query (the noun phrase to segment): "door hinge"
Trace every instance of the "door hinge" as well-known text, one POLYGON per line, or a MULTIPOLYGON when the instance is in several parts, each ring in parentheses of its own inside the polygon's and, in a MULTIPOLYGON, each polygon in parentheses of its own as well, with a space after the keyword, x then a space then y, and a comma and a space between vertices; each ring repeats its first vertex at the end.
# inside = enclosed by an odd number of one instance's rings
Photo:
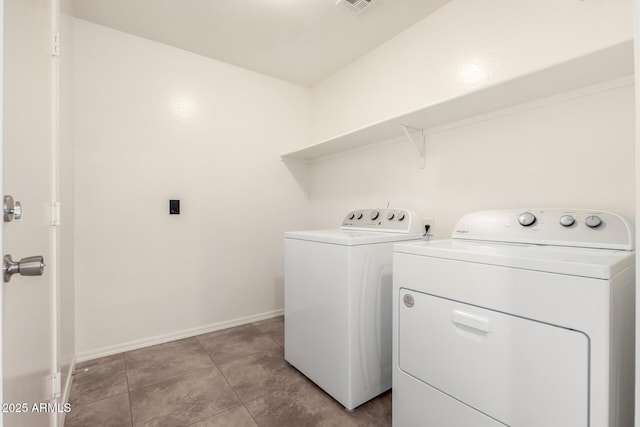
POLYGON ((57 372, 51 376, 51 394, 53 399, 56 399, 60 397, 61 393, 61 372, 57 372))
POLYGON ((57 32, 53 33, 52 48, 52 56, 57 57, 61 56, 60 55, 60 33, 57 32))
POLYGON ((61 203, 59 202, 52 202, 50 208, 51 208, 50 219, 50 225, 55 226, 59 226, 61 222, 61 203))

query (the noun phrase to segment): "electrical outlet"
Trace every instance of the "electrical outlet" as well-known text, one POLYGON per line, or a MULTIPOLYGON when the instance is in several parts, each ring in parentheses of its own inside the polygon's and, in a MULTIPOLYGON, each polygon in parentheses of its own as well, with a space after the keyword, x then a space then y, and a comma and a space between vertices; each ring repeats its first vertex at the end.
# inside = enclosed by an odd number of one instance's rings
POLYGON ((178 214, 180 214, 180 200, 169 200, 169 214, 173 215, 178 214))
POLYGON ((430 236, 434 236, 434 226, 435 222, 434 218, 423 218, 423 222, 425 226, 429 226, 429 228, 427 234, 430 236))

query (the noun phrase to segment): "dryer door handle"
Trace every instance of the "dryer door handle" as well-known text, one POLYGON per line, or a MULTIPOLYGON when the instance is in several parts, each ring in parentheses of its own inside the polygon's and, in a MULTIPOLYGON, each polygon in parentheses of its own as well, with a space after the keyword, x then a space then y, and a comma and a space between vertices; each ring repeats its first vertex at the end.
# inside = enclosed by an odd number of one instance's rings
POLYGON ((452 313, 452 321, 455 326, 465 330, 465 331, 483 334, 489 334, 491 331, 491 325, 490 320, 485 317, 475 315, 458 310, 454 310, 452 313))

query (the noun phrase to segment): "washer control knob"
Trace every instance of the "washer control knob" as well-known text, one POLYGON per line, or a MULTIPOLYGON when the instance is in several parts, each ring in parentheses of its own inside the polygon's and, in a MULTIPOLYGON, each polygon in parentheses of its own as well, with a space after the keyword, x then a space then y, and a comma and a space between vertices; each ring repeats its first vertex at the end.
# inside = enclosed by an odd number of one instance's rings
POLYGON ((560 219, 560 224, 565 227, 569 227, 573 225, 575 222, 575 220, 573 216, 569 215, 562 215, 560 219))
POLYGON ((403 221, 406 217, 405 213, 403 212, 399 212, 401 213, 398 213, 397 217, 398 221, 403 221))
POLYGON ((529 212, 524 212, 518 217, 518 221, 521 226, 527 227, 533 225, 536 221, 536 219, 535 215, 529 212))
POLYGON ((395 213, 393 212, 389 212, 387 215, 387 220, 389 220, 390 221, 394 219, 395 215, 395 213))
POLYGON ((349 214, 348 218, 349 220, 353 220, 355 217, 355 212, 354 214, 353 212, 349 214))
POLYGON ((359 220, 363 218, 363 215, 360 211, 358 214, 357 212, 356 219, 359 220))
POLYGON ((588 227, 592 228, 596 228, 600 226, 602 223, 602 221, 600 217, 595 215, 592 215, 585 218, 585 223, 588 227))
POLYGON ((371 212, 370 217, 371 220, 376 220, 379 216, 380 215, 379 211, 375 211, 375 210, 371 212))

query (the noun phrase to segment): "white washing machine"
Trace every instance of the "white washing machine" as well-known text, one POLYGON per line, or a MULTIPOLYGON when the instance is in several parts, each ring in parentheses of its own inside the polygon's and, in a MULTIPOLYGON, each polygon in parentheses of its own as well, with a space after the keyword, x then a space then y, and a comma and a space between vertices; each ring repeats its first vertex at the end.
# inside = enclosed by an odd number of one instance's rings
POLYGON ((634 329, 635 271, 632 228, 623 218, 608 212, 580 210, 538 209, 486 211, 468 214, 457 223, 450 239, 412 244, 396 244, 394 250, 393 426, 476 427, 628 427, 633 425, 634 379, 634 329))
POLYGON ((424 233, 422 222, 415 213, 402 209, 366 209, 350 212, 345 218, 340 229, 313 231, 285 232, 285 359, 350 411, 391 387, 392 331, 392 262, 394 242, 421 239, 424 233))

